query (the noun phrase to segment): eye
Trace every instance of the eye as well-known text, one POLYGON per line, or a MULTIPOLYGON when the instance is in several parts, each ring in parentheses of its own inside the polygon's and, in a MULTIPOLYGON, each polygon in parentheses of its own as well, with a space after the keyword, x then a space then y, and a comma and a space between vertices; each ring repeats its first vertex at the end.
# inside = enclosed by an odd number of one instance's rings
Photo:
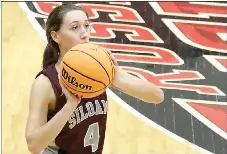
POLYGON ((79 27, 76 26, 73 26, 72 29, 75 30, 79 27))
POLYGON ((91 29, 91 25, 90 24, 86 24, 85 27, 88 31, 89 30, 91 29))

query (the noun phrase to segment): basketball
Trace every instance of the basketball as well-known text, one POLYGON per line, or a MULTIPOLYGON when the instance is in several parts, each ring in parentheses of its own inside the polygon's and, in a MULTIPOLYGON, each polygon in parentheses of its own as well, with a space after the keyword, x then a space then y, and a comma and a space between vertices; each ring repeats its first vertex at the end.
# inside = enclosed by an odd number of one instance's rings
POLYGON ((72 93, 76 95, 76 94, 81 96, 84 98, 90 98, 95 97, 101 94, 111 85, 114 75, 114 64, 109 54, 106 49, 100 46, 94 44, 88 43, 83 43, 85 44, 80 44, 73 47, 64 55, 61 65, 61 80, 64 87, 72 93))

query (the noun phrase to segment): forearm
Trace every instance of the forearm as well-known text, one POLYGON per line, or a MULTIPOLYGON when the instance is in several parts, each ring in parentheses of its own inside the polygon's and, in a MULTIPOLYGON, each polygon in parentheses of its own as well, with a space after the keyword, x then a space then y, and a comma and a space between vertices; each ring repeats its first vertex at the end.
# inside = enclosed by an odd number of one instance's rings
POLYGON ((72 107, 69 103, 66 103, 66 104, 52 119, 42 126, 33 131, 32 134, 30 134, 28 141, 28 146, 30 151, 37 153, 39 153, 45 148, 53 141, 54 141, 56 137, 60 132, 63 128, 68 120, 72 114, 75 108, 76 107, 72 107))
POLYGON ((116 72, 116 76, 114 81, 113 82, 113 87, 125 93, 141 100, 145 102, 152 103, 159 103, 163 102, 164 96, 163 91, 155 85, 150 82, 145 81, 131 75, 125 71, 121 69, 118 69, 116 72))

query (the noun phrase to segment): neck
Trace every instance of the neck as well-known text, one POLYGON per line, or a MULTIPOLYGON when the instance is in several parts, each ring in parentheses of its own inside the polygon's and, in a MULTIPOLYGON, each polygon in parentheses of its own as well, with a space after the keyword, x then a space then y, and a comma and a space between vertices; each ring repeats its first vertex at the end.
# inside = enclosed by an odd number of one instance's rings
POLYGON ((60 72, 60 63, 58 61, 55 65, 55 67, 58 73, 60 72))
POLYGON ((64 56, 59 55, 61 56, 58 58, 57 64, 56 62, 55 67, 58 73, 60 70, 60 65, 62 61, 63 57, 64 56))
POLYGON ((57 64, 58 62, 60 64, 62 62, 65 52, 64 53, 61 49, 60 54, 58 60, 57 64))
POLYGON ((63 56, 59 56, 58 61, 58 63, 61 63, 63 59, 63 56))
POLYGON ((60 65, 62 61, 64 56, 67 51, 60 47, 59 46, 60 50, 60 54, 57 62, 55 65, 56 70, 59 72, 60 70, 60 65))

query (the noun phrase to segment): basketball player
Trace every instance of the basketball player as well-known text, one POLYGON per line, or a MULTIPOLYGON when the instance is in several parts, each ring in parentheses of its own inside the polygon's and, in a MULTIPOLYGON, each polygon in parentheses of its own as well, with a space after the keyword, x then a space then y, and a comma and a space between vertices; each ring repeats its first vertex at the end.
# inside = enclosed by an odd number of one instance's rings
MULTIPOLYGON (((85 10, 72 4, 65 4, 55 8, 50 14, 47 20, 46 27, 46 32, 48 43, 45 49, 43 59, 43 68, 41 72, 39 72, 34 81, 30 93, 29 108, 29 112, 26 129, 26 140, 29 151, 34 154, 100 154, 102 153, 105 136, 107 115, 107 97, 106 92, 94 98, 88 99, 73 95, 66 90, 59 81, 59 65, 65 53, 72 47, 81 43, 89 42, 90 32, 91 27, 89 22, 88 15, 85 10)), ((116 74, 112 86, 125 93, 149 103, 160 103, 164 100, 163 91, 150 82, 146 82, 135 77, 127 73, 118 67, 114 57, 111 55, 116 65, 115 68, 116 74)))

